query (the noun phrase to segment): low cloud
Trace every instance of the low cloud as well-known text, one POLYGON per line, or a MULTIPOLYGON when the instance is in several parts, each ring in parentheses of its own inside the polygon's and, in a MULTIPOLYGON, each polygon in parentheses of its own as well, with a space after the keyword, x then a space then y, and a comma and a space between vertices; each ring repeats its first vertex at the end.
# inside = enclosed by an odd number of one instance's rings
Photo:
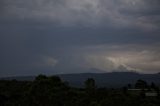
POLYGON ((84 50, 85 53, 82 53, 85 58, 84 59, 84 63, 81 64, 84 64, 85 62, 85 67, 88 68, 94 68, 102 70, 107 72, 118 71, 136 71, 140 73, 155 73, 159 72, 160 68, 159 63, 160 65, 160 56, 159 54, 160 52, 156 45, 154 49, 151 45, 150 48, 148 44, 148 46, 136 45, 113 45, 111 46, 105 45, 97 47, 93 47, 85 49, 84 50), (132 48, 135 47, 137 48, 132 48))

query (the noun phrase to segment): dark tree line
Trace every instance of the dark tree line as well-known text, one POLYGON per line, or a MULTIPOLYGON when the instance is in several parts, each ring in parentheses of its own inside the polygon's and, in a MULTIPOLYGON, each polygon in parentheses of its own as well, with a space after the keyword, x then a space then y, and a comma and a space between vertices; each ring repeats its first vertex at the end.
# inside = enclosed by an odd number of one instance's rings
MULTIPOLYGON (((10 81, 1 80, 0 83, 0 106, 160 106, 160 100, 159 96, 155 97, 145 97, 140 93, 137 95, 132 94, 127 91, 128 88, 131 88, 131 83, 130 85, 129 83, 127 87, 117 89, 101 88, 96 87, 96 84, 94 80, 95 79, 89 78, 84 82, 85 86, 85 88, 78 88, 70 87, 68 83, 64 82, 57 76, 52 76, 48 77, 44 75, 40 75, 36 77, 34 81, 18 81, 14 80, 10 81)), ((150 85, 148 85, 146 81, 140 80, 139 79, 135 85, 135 88, 148 89, 155 89, 158 93, 159 89, 154 83, 150 85)))

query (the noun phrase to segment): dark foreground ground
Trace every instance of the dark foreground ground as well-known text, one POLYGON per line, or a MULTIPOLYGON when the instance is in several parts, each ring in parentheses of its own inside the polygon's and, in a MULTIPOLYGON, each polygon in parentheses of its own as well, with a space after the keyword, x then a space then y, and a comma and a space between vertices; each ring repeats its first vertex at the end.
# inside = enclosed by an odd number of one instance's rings
POLYGON ((83 88, 78 88, 70 87, 68 83, 67 82, 63 82, 60 78, 56 76, 52 76, 48 77, 43 75, 40 75, 35 78, 35 80, 31 81, 4 80, 0 80, 0 106, 160 106, 159 86, 154 84, 155 83, 149 84, 148 83, 142 80, 138 80, 134 86, 131 86, 131 83, 126 86, 119 88, 113 89, 115 88, 100 88, 96 87, 96 85, 94 79, 90 78, 86 79, 84 83, 85 87, 83 88))

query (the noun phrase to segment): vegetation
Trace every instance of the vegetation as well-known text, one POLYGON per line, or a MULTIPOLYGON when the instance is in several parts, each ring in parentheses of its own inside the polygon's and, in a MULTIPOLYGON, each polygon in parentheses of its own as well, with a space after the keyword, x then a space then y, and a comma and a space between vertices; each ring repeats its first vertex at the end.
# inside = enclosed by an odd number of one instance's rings
POLYGON ((153 90, 157 92, 159 94, 159 88, 153 83, 152 82, 149 86, 146 81, 140 80, 138 80, 134 88, 142 89, 139 93, 135 92, 131 93, 128 89, 132 88, 131 84, 129 84, 125 87, 117 89, 97 88, 94 79, 90 78, 89 78, 84 82, 85 86, 85 88, 76 88, 70 87, 68 83, 62 81, 58 76, 54 76, 48 77, 44 75, 40 75, 36 77, 34 81, 18 81, 14 80, 10 81, 2 80, 0 82, 0 106, 160 106, 160 98, 158 94, 158 96, 154 97, 147 97, 143 94, 146 92, 144 89, 153 90))

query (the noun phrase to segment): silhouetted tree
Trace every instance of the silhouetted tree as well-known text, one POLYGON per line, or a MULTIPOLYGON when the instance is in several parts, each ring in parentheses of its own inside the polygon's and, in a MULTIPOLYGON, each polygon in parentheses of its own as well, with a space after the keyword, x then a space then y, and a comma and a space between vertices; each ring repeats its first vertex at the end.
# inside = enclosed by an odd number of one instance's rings
POLYGON ((157 88, 154 82, 152 82, 150 87, 152 88, 150 89, 156 89, 157 88))
POLYGON ((43 80, 47 79, 47 76, 41 74, 39 75, 35 78, 36 81, 43 80))
POLYGON ((92 78, 88 78, 85 82, 85 88, 88 90, 95 90, 96 86, 95 84, 95 80, 92 78))
MULTIPOLYGON (((138 94, 137 96, 137 92, 132 91, 134 92, 127 91, 127 87, 122 88, 124 89, 116 88, 112 89, 104 88, 97 88, 96 90, 95 80, 92 78, 88 78, 85 82, 85 88, 80 88, 70 87, 61 80, 60 77, 56 76, 50 76, 48 77, 44 75, 40 75, 36 77, 34 81, 12 81, 4 81, 0 80, 0 106, 159 106, 160 102, 158 97, 150 97, 152 98, 145 97, 145 90, 143 89, 138 94)), ((147 86, 146 82, 142 80, 138 80, 135 86, 139 88, 144 88, 147 86)), ((154 88, 154 84, 151 84, 153 88, 154 88)), ((157 92, 159 92, 159 89, 157 89, 157 92)))
POLYGON ((135 88, 144 89, 148 87, 147 82, 143 80, 137 80, 136 85, 135 83, 135 88))
POLYGON ((91 98, 94 98, 95 94, 96 85, 95 84, 95 80, 92 78, 88 78, 85 82, 85 88, 86 92, 89 97, 88 99, 91 100, 91 98))
POLYGON ((127 87, 123 87, 123 94, 127 95, 127 87))
POLYGON ((131 86, 133 85, 129 84, 127 85, 128 89, 131 89, 133 87, 131 86))

